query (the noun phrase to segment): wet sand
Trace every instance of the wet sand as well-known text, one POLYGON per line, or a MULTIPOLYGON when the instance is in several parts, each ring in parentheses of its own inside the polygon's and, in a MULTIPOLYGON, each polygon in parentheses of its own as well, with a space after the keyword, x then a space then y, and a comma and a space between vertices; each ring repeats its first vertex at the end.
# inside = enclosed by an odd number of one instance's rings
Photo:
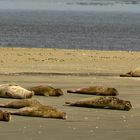
MULTIPOLYGON (((140 97, 139 93, 140 89, 140 78, 127 78, 119 77, 119 74, 127 72, 132 69, 140 67, 140 52, 111 51, 100 51, 78 50, 48 49, 22 48, 0 48, 0 83, 13 83, 13 82, 25 87, 27 86, 45 84, 61 88, 64 92, 64 96, 58 97, 45 97, 33 96, 45 105, 52 105, 63 111, 67 112, 68 120, 47 119, 43 118, 16 116, 12 116, 12 120, 9 122, 0 122, 0 133, 1 131, 0 139, 4 139, 9 140, 13 139, 18 140, 39 140, 37 139, 46 140, 46 139, 53 140, 72 140, 70 139, 79 140, 94 140, 106 139, 115 140, 133 140, 131 139, 139 140, 140 134, 140 105, 139 101, 140 97), (119 92, 119 97, 131 101, 133 108, 129 111, 121 111, 102 109, 97 109, 74 107, 64 106, 65 101, 74 101, 86 97, 90 97, 90 95, 84 95, 70 94, 66 93, 66 90, 91 85, 97 85, 115 87, 119 92)), ((0 102, 6 102, 12 99, 6 99, 0 98, 0 102)))

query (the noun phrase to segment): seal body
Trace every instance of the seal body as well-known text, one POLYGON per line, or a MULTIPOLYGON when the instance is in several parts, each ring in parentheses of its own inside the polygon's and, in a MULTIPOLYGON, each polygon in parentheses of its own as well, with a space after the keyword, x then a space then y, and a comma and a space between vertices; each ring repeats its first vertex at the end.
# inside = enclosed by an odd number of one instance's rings
POLYGON ((25 107, 34 106, 40 106, 41 104, 38 100, 34 99, 20 99, 10 102, 5 103, 7 102, 4 103, 0 103, 0 107, 11 108, 16 108, 17 109, 25 107))
POLYGON ((50 118, 65 119, 66 119, 66 113, 64 112, 59 111, 56 109, 50 106, 49 106, 41 105, 43 106, 38 106, 26 107, 16 110, 18 111, 12 112, 11 113, 12 115, 16 115, 27 116, 37 117, 50 118))
POLYGON ((73 90, 67 90, 68 93, 73 93, 86 94, 95 95, 110 96, 115 96, 119 94, 117 90, 115 88, 111 88, 100 86, 89 86, 91 87, 86 87, 73 90))
POLYGON ((26 90, 26 89, 14 84, 4 84, 0 85, 0 97, 9 98, 21 99, 30 98, 34 95, 34 93, 28 90, 26 90))
POLYGON ((78 101, 74 102, 67 102, 65 103, 71 106, 87 107, 92 108, 99 108, 112 109, 121 110, 125 110, 127 111, 131 109, 132 107, 131 102, 129 101, 122 100, 116 97, 112 96, 97 96, 99 97, 94 97, 82 99, 78 101))
POLYGON ((51 87, 52 86, 44 85, 39 85, 41 86, 28 87, 27 89, 34 92, 35 95, 48 96, 59 96, 63 95, 63 91, 62 90, 58 88, 59 89, 55 88, 51 87))
POLYGON ((0 121, 8 121, 6 122, 10 121, 11 117, 10 113, 9 112, 0 110, 0 121))
POLYGON ((140 68, 139 68, 132 70, 129 72, 125 74, 121 74, 120 77, 140 77, 140 68))

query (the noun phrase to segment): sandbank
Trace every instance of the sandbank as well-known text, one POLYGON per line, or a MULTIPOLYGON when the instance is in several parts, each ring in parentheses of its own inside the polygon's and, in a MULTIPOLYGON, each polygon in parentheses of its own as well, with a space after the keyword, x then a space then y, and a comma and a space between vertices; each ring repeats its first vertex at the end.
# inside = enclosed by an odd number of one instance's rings
MULTIPOLYGON (((8 48, 0 47, 0 83, 16 83, 24 87, 34 85, 45 84, 60 88, 64 91, 64 95, 60 97, 43 97, 33 96, 46 105, 51 105, 63 111, 67 112, 68 119, 66 120, 48 119, 32 117, 12 116, 12 120, 8 123, 4 122, 0 122, 0 133, 1 131, 0 139, 12 140, 10 139, 19 140, 47 140, 45 139, 54 140, 94 140, 108 139, 111 140, 133 140, 131 139, 139 140, 140 134, 140 105, 139 101, 140 97, 140 78, 123 77, 119 77, 119 74, 127 72, 132 69, 140 67, 140 52, 116 51, 79 50, 54 49, 38 48, 8 48), (68 94, 65 90, 91 85, 97 85, 115 87, 119 92, 119 97, 131 101, 133 108, 129 111, 121 111, 102 109, 81 108, 64 106, 65 101, 74 101, 85 97, 89 97, 91 95, 84 95, 68 94)), ((0 98, 0 102, 6 102, 12 99, 6 99, 0 98)))

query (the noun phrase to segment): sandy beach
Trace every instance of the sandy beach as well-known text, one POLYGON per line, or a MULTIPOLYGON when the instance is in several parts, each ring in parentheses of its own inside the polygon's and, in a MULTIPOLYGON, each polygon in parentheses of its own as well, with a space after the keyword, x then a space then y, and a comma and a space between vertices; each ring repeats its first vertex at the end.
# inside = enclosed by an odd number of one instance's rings
MULTIPOLYGON (((24 87, 28 86, 45 84, 60 88, 64 91, 64 95, 60 97, 41 97, 35 96, 32 97, 47 105, 51 105, 61 110, 66 112, 68 117, 67 120, 48 119, 32 117, 12 116, 11 122, 0 122, 0 133, 1 131, 0 139, 12 140, 10 139, 19 140, 47 140, 45 139, 54 140, 86 140, 99 140, 103 139, 116 140, 139 140, 140 136, 140 105, 139 101, 140 97, 140 78, 130 78, 119 77, 120 74, 125 73, 135 68, 140 67, 140 52, 116 51, 107 51, 85 50, 74 50, 56 49, 34 48, 4 48, 0 47, 0 84, 7 83, 16 83, 24 87), (68 94, 65 90, 86 86, 90 86, 92 85, 96 85, 112 87, 116 88, 119 92, 119 97, 131 101, 133 108, 129 111, 120 111, 105 109, 97 109, 74 107, 64 106, 65 101, 74 101, 86 97, 90 97, 90 95, 84 95, 68 94)), ((12 99, 6 99, 0 98, 0 102, 6 102, 12 99)))

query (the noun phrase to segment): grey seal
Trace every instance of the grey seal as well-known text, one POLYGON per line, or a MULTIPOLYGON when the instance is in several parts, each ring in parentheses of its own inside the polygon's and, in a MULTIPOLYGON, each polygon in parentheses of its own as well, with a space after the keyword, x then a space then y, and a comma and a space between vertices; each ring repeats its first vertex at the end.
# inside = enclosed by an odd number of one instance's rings
POLYGON ((61 89, 52 87, 47 85, 38 85, 40 86, 27 87, 28 90, 33 91, 35 95, 48 96, 59 96, 63 95, 63 91, 61 89))
POLYGON ((4 84, 0 85, 0 97, 7 98, 23 99, 27 98, 31 98, 34 94, 34 92, 28 90, 18 85, 14 84, 4 84))
POLYGON ((110 96, 115 96, 119 94, 117 90, 115 88, 111 88, 102 86, 91 86, 89 87, 84 87, 73 90, 67 90, 68 93, 72 93, 85 94, 95 95, 110 96))
POLYGON ((132 107, 131 103, 130 101, 126 101, 113 96, 97 96, 95 97, 86 98, 73 102, 64 102, 68 105, 73 106, 85 107, 94 108, 98 108, 111 109, 122 110, 129 111, 132 107))
POLYGON ((13 115, 29 116, 36 117, 51 118, 62 119, 66 119, 66 113, 64 112, 58 111, 57 109, 50 106, 40 105, 42 106, 35 106, 25 107, 12 112, 10 113, 13 115))
POLYGON ((8 102, 0 103, 0 107, 9 108, 16 108, 17 109, 25 107, 34 106, 38 106, 42 105, 38 100, 34 99, 16 99, 18 100, 8 102))

